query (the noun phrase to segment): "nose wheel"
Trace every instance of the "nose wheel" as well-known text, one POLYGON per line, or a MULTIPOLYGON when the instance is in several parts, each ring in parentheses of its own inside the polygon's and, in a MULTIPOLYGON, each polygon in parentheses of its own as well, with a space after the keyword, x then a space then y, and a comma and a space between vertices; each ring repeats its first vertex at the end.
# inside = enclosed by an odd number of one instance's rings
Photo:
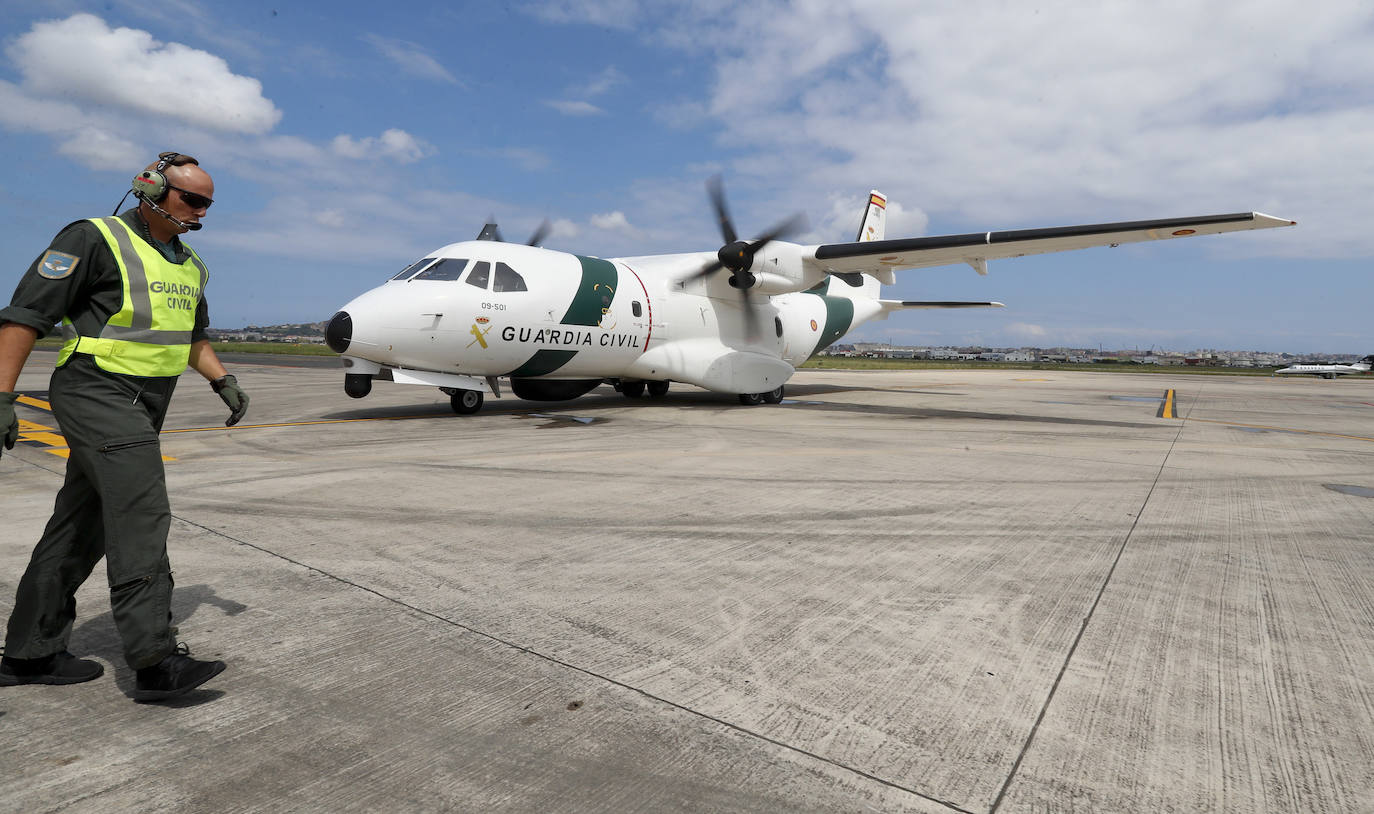
POLYGON ((473 414, 479 411, 484 401, 484 395, 481 391, 465 390, 459 390, 451 395, 451 405, 454 412, 460 415, 466 415, 473 414))

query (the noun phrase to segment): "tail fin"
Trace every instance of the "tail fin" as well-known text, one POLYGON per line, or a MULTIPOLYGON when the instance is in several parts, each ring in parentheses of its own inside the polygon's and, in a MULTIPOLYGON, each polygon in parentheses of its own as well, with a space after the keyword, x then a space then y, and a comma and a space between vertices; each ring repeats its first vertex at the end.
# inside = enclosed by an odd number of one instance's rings
MULTIPOLYGON (((881 294, 881 283, 869 275, 855 273, 848 274, 841 278, 833 275, 826 281, 824 293, 830 296, 840 296, 852 299, 860 297, 877 300, 881 294)), ((887 197, 877 190, 871 190, 865 206, 864 213, 855 242, 879 241, 885 239, 886 211, 887 197)))
POLYGON ((855 242, 879 241, 885 239, 886 205, 887 201, 886 196, 876 190, 872 190, 865 210, 865 214, 857 236, 855 242))

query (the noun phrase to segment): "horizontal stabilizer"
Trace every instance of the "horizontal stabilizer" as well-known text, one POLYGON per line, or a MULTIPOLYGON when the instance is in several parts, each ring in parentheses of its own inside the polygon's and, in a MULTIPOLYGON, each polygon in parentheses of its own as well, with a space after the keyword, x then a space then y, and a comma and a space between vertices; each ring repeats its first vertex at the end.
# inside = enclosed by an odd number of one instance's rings
POLYGON ((1001 308, 1006 306, 1000 302, 939 301, 912 301, 878 300, 884 311, 889 312, 902 309, 957 309, 980 308, 1001 308))

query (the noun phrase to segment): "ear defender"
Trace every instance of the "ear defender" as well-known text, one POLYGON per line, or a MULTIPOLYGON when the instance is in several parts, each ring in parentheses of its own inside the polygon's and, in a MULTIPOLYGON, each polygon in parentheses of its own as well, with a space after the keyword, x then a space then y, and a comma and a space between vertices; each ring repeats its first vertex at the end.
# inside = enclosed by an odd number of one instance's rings
POLYGON ((163 171, 175 161, 181 154, 174 152, 159 153, 159 160, 153 169, 143 171, 133 178, 131 184, 131 189, 133 193, 154 203, 162 201, 166 197, 169 184, 163 171))

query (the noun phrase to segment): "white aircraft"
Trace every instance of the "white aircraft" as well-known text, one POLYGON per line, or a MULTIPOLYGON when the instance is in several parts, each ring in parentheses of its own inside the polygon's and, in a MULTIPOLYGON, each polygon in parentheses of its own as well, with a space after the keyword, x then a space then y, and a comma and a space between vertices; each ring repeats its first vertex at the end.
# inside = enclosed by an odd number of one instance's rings
POLYGON ((1328 379, 1334 379, 1338 375, 1343 375, 1359 373, 1368 373, 1374 365, 1374 355, 1370 355, 1353 364, 1298 364, 1274 371, 1274 375, 1289 374, 1297 374, 1316 375, 1328 379))
POLYGON ((369 394, 373 380, 435 386, 450 395, 454 412, 467 415, 480 409, 486 394, 501 396, 500 379, 507 378, 514 396, 528 400, 568 400, 608 382, 628 397, 662 397, 674 381, 738 396, 741 404, 778 403, 797 366, 860 325, 902 309, 1003 307, 999 302, 930 302, 881 299, 880 285, 894 283, 894 270, 966 263, 986 275, 988 260, 1135 242, 1294 225, 1293 221, 1251 213, 885 240, 885 196, 872 191, 855 242, 802 246, 780 239, 801 226, 797 216, 751 241, 738 239, 718 177, 707 185, 724 241, 719 251, 602 259, 538 248, 545 226, 526 245, 505 243, 492 223, 475 240, 451 244, 429 253, 380 285, 347 303, 327 324, 327 344, 344 358, 346 394, 358 399, 369 394))

